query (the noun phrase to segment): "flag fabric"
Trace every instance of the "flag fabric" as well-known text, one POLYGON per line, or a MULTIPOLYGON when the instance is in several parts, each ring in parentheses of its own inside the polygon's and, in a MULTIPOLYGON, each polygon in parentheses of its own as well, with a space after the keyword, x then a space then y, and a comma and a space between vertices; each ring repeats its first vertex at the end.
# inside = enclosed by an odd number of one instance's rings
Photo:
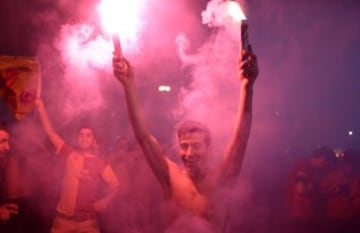
POLYGON ((10 110, 14 115, 15 119, 20 120, 22 119, 34 109, 36 99, 40 91, 41 74, 40 65, 38 61, 35 57, 3 56, 0 55, 0 99, 3 99, 10 110))

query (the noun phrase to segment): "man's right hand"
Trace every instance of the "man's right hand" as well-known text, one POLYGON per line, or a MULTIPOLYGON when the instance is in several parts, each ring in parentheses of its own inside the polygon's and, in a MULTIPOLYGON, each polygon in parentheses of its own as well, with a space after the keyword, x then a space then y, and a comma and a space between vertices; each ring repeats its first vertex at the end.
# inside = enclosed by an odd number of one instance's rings
POLYGON ((17 215, 18 213, 18 205, 16 204, 11 203, 8 203, 0 205, 0 221, 8 221, 10 219, 11 215, 17 215))
POLYGON ((124 84, 134 79, 134 73, 133 69, 130 64, 129 61, 122 57, 117 56, 115 52, 114 54, 113 59, 113 72, 115 77, 123 84, 124 84))

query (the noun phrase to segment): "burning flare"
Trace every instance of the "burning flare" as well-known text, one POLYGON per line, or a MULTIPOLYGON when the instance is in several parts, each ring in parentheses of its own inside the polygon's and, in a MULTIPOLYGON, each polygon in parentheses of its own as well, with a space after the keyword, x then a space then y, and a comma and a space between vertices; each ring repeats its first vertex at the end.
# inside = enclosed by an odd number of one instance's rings
POLYGON ((241 22, 241 20, 246 20, 246 17, 243 11, 238 3, 234 1, 227 1, 222 4, 225 4, 226 10, 228 14, 231 18, 237 22, 241 22))
POLYGON ((141 10, 144 4, 144 1, 136 0, 102 0, 98 7, 98 11, 104 30, 109 33, 116 36, 120 36, 123 41, 135 41, 139 30, 141 25, 141 10))

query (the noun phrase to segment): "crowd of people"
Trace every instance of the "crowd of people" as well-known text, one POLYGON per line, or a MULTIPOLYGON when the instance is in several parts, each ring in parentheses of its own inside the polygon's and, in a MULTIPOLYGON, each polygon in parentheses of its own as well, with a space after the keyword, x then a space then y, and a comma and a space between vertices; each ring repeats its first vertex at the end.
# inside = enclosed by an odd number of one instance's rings
POLYGON ((355 150, 344 150, 336 151, 332 148, 323 146, 318 148, 307 157, 296 162, 289 173, 286 185, 286 208, 287 232, 305 232, 309 233, 314 232, 324 232, 328 233, 345 232, 350 233, 355 232, 359 232, 360 228, 359 222, 360 218, 360 198, 359 194, 360 190, 360 152, 355 150))
MULTIPOLYGON (((34 145, 30 148, 25 148, 27 155, 20 155, 11 147, 18 141, 11 134, 9 129, 2 126, 0 132, 0 232, 35 232, 39 233, 46 232, 59 233, 63 232, 126 233, 139 232, 150 233, 154 232, 177 233, 238 233, 238 216, 231 216, 230 208, 233 204, 232 191, 239 178, 242 168, 252 123, 252 100, 255 81, 259 72, 256 57, 249 46, 249 50, 243 50, 238 62, 239 97, 233 130, 220 164, 216 167, 211 166, 209 161, 212 147, 211 135, 207 127, 199 122, 189 120, 182 122, 177 130, 177 153, 180 163, 171 160, 164 147, 152 133, 137 95, 135 76, 131 62, 114 52, 113 65, 114 76, 122 86, 130 122, 135 138, 125 137, 119 139, 115 150, 110 153, 104 153, 95 127, 89 122, 84 121, 76 128, 76 139, 74 143, 64 140, 56 130, 51 121, 44 104, 40 97, 36 101, 36 117, 47 138, 43 145, 34 145), (42 160, 37 160, 41 154, 42 160)), ((359 152, 351 150, 335 153, 332 148, 322 147, 302 161, 296 163, 289 173, 284 192, 285 196, 283 206, 286 213, 278 223, 287 233, 306 232, 334 233, 339 232, 355 232, 359 231, 360 206, 360 193, 359 152)))
POLYGON ((183 161, 181 165, 169 159, 164 148, 150 131, 149 127, 137 96, 135 85, 135 76, 130 62, 115 52, 113 60, 114 75, 123 87, 131 124, 136 140, 134 150, 130 149, 126 141, 119 141, 120 149, 107 156, 103 154, 102 147, 95 128, 90 122, 83 121, 76 130, 76 139, 74 143, 68 142, 56 131, 47 112, 45 105, 40 96, 35 101, 38 122, 52 147, 48 145, 35 149, 35 144, 30 148, 25 148, 26 153, 49 155, 50 170, 41 175, 32 165, 39 161, 32 161, 36 155, 17 156, 15 152, 11 154, 10 131, 4 127, 0 129, 1 155, 1 216, 0 228, 2 232, 138 232, 232 232, 226 208, 230 203, 226 198, 228 188, 234 185, 241 170, 247 143, 251 129, 253 85, 258 74, 257 59, 250 48, 243 51, 239 64, 238 76, 240 84, 240 91, 237 116, 235 120, 234 129, 221 165, 215 169, 209 165, 212 142, 210 133, 207 127, 201 123, 187 120, 178 128, 178 157, 183 161), (49 186, 56 184, 57 188, 49 195, 49 186), (130 153, 136 156, 129 157, 130 153))

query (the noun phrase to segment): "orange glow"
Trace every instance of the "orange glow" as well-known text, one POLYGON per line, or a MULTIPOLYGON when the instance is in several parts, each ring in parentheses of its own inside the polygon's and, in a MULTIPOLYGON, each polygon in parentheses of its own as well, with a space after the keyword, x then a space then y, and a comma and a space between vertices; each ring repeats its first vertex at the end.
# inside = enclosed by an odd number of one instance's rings
POLYGON ((98 7, 98 11, 104 28, 108 33, 121 35, 119 36, 124 39, 131 40, 135 39, 138 29, 140 25, 140 10, 141 4, 140 0, 102 0, 98 7))
POLYGON ((240 22, 242 20, 246 20, 246 17, 243 11, 238 3, 234 1, 229 1, 225 2, 228 15, 234 20, 237 22, 240 22))

